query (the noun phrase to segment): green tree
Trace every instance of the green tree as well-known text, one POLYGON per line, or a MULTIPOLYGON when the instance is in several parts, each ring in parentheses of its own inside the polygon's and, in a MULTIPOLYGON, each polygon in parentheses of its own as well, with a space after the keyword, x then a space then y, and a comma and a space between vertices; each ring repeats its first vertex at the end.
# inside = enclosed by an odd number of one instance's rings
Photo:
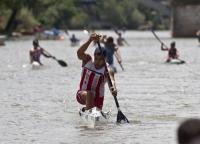
POLYGON ((114 26, 118 26, 120 27, 125 26, 129 28, 137 28, 139 24, 144 23, 144 15, 138 10, 136 5, 135 5, 134 1, 130 0, 108 0, 104 1, 99 1, 97 4, 98 9, 97 11, 102 21, 106 21, 113 24, 114 26))

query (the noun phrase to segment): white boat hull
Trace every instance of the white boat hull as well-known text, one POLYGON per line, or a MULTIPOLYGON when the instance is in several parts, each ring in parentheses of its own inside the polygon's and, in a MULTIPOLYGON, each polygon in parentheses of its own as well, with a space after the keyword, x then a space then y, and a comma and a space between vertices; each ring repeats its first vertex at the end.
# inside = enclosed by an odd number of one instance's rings
POLYGON ((169 61, 166 61, 166 63, 173 64, 184 64, 185 62, 185 61, 177 59, 173 59, 169 61))
POLYGON ((39 62, 33 61, 35 62, 32 62, 31 66, 32 64, 32 69, 40 69, 41 66, 39 62))
POLYGON ((82 120, 88 125, 93 127, 102 124, 100 123, 104 123, 107 122, 111 115, 111 114, 110 110, 109 112, 104 112, 100 110, 99 110, 95 107, 91 109, 84 112, 80 109, 79 112, 79 114, 82 120))

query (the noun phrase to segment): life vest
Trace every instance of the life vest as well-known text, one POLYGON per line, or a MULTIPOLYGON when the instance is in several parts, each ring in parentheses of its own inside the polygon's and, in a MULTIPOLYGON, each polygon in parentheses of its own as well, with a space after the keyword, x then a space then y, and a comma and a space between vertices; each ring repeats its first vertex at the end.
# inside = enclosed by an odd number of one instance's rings
POLYGON ((38 50, 31 50, 31 56, 33 61, 40 61, 40 57, 42 52, 41 49, 36 49, 38 50))
POLYGON ((174 58, 176 58, 177 54, 177 50, 175 49, 170 49, 169 52, 169 57, 174 58))

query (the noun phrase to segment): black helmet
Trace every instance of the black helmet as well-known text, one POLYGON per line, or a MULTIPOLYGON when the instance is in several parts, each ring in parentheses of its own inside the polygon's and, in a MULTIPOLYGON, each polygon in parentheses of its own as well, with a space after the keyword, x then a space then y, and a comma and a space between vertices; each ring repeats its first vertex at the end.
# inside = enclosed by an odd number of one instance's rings
POLYGON ((108 43, 113 43, 114 39, 113 41, 113 37, 108 37, 107 40, 108 43))
POLYGON ((37 45, 38 47, 39 44, 38 39, 34 39, 33 41, 33 45, 37 45))

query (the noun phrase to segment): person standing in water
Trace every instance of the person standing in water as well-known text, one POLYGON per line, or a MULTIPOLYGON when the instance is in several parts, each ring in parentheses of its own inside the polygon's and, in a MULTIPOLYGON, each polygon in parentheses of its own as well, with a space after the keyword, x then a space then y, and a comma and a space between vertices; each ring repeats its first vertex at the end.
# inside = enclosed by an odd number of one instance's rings
POLYGON ((43 48, 40 48, 39 43, 37 39, 36 39, 34 40, 33 41, 33 47, 30 51, 29 53, 30 59, 30 63, 37 62, 41 65, 43 65, 40 60, 40 56, 42 55, 48 58, 53 56, 50 55, 46 52, 45 51, 43 48))
POLYGON ((123 38, 121 33, 117 33, 118 35, 117 42, 118 46, 124 46, 124 43, 126 43, 126 45, 129 45, 125 39, 123 38))
POLYGON ((166 61, 167 62, 169 62, 173 59, 179 59, 179 57, 177 49, 175 47, 175 42, 172 42, 170 46, 170 48, 164 47, 164 45, 162 42, 161 46, 161 50, 164 51, 168 51, 168 57, 166 61))
POLYGON ((77 90, 76 98, 79 104, 86 105, 82 109, 83 112, 90 109, 94 107, 97 107, 100 111, 103 107, 105 83, 108 77, 110 77, 112 82, 113 86, 109 86, 110 92, 111 92, 113 96, 117 96, 117 91, 115 83, 114 74, 108 66, 108 73, 106 70, 106 64, 104 56, 105 58, 106 53, 104 49, 100 50, 99 48, 96 48, 94 52, 94 61, 92 58, 89 54, 85 53, 91 43, 93 42, 97 42, 100 40, 100 36, 95 33, 92 33, 90 37, 77 51, 77 55, 78 59, 82 61, 82 74, 80 83, 79 88, 78 92, 77 90))
MULTIPOLYGON (((117 45, 120 46, 124 46, 124 43, 129 46, 128 42, 122 37, 122 33, 120 32, 119 31, 117 28, 114 28, 115 33, 118 35, 117 41, 117 45)), ((125 31, 125 26, 123 29, 124 33, 125 31)))
POLYGON ((117 71, 116 67, 114 65, 114 54, 117 53, 118 48, 114 42, 113 37, 109 37, 103 42, 104 44, 104 45, 106 52, 106 61, 110 66, 112 69, 112 71, 116 73, 117 71))

